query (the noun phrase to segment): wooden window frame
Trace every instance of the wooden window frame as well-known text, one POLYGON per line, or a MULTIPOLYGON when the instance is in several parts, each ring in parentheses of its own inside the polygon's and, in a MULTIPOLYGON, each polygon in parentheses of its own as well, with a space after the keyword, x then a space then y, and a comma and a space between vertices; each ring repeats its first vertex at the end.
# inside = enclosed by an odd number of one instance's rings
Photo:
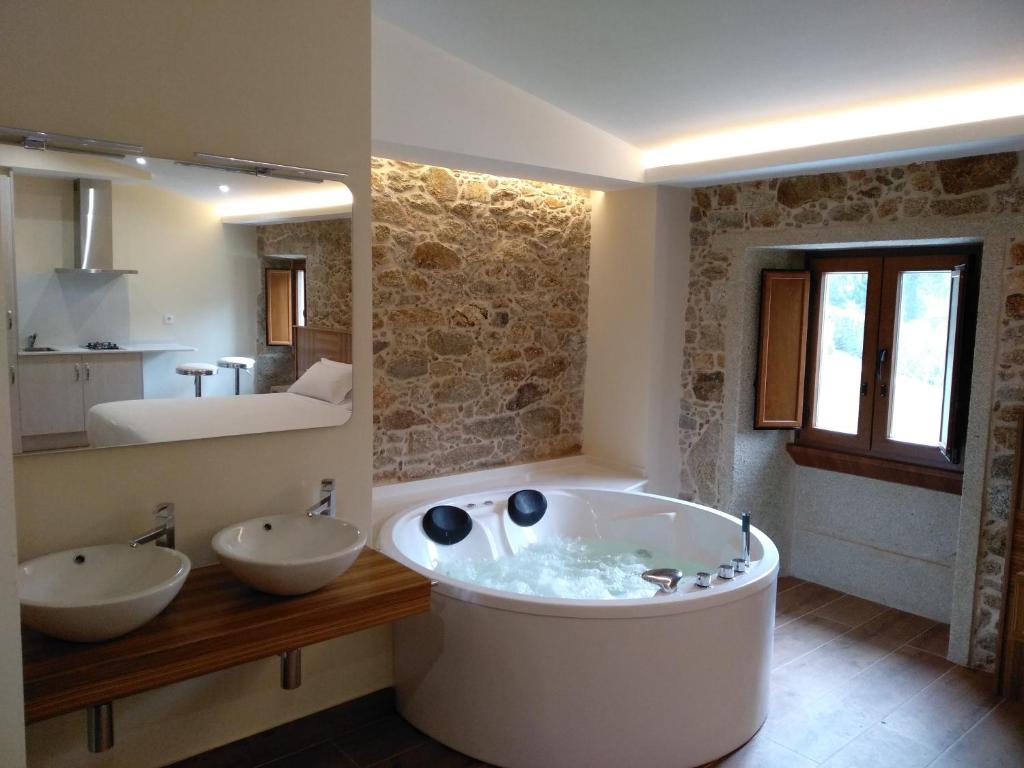
POLYGON ((959 494, 962 488, 963 454, 968 414, 972 362, 977 304, 980 246, 959 246, 951 248, 894 248, 811 254, 807 260, 812 280, 803 424, 787 451, 798 464, 959 494), (954 432, 949 439, 953 450, 947 459, 939 449, 896 442, 887 437, 889 401, 881 392, 890 390, 893 373, 891 349, 895 334, 898 276, 901 272, 927 268, 950 269, 964 265, 957 319, 957 338, 954 345, 952 398, 950 404, 954 432), (861 375, 862 395, 857 435, 846 435, 812 427, 817 383, 817 359, 820 328, 822 275, 838 271, 867 271, 869 276, 861 375), (887 360, 879 365, 878 350, 887 349, 887 360))

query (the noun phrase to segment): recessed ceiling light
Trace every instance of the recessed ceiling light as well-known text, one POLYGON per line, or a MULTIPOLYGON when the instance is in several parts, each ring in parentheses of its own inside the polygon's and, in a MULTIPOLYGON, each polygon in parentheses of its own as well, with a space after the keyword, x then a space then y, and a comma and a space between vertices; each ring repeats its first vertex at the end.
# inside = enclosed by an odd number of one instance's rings
POLYGON ((967 90, 939 93, 843 110, 810 114, 780 121, 748 125, 707 134, 688 137, 648 151, 643 159, 646 168, 682 165, 845 141, 953 126, 1024 115, 1024 80, 967 90))
POLYGON ((147 163, 147 161, 145 157, 136 157, 135 160, 136 163, 141 166, 145 166, 147 163))
POLYGON ((230 192, 230 186, 225 184, 221 184, 223 185, 219 185, 219 191, 222 193, 226 193, 230 192))

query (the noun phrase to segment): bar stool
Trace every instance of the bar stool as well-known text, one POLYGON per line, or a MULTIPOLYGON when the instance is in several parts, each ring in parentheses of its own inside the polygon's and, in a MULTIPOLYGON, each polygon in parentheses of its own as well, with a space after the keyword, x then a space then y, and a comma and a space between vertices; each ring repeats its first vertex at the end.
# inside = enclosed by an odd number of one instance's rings
POLYGON ((194 377, 195 391, 195 397, 199 398, 202 397, 202 377, 215 375, 219 372, 217 367, 206 363, 184 363, 176 366, 176 373, 182 375, 190 376, 194 377))
POLYGON ((249 357, 237 356, 226 356, 218 359, 217 365, 222 368, 234 369, 235 383, 235 395, 240 395, 240 374, 241 370, 250 371, 255 367, 255 360, 249 357))

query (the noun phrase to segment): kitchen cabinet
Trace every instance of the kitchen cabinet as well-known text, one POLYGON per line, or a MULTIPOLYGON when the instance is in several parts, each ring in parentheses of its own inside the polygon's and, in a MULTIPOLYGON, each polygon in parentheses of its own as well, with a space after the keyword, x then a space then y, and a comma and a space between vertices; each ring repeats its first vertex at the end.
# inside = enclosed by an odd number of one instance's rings
POLYGON ((84 411, 86 415, 92 406, 107 402, 142 399, 143 392, 141 354, 107 354, 82 357, 84 386, 83 391, 84 411))
POLYGON ((89 408, 100 403, 142 398, 142 356, 138 353, 115 354, 20 356, 18 367, 18 384, 20 404, 21 432, 23 436, 83 433, 86 428, 86 418, 89 408))

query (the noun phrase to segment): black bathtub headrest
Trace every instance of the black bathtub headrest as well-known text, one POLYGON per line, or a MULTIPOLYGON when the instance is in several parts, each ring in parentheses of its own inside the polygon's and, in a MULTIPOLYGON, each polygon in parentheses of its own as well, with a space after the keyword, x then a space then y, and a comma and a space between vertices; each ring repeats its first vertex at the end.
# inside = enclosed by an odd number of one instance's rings
POLYGON ((472 520, 469 514, 461 508, 449 505, 439 505, 429 509, 422 519, 422 526, 425 533, 430 540, 438 544, 449 545, 455 544, 466 538, 472 530, 472 520))
POLYGON ((528 527, 534 525, 541 520, 547 510, 547 501, 544 495, 539 491, 530 489, 524 489, 514 493, 508 498, 507 507, 509 516, 514 523, 522 527, 528 527))

